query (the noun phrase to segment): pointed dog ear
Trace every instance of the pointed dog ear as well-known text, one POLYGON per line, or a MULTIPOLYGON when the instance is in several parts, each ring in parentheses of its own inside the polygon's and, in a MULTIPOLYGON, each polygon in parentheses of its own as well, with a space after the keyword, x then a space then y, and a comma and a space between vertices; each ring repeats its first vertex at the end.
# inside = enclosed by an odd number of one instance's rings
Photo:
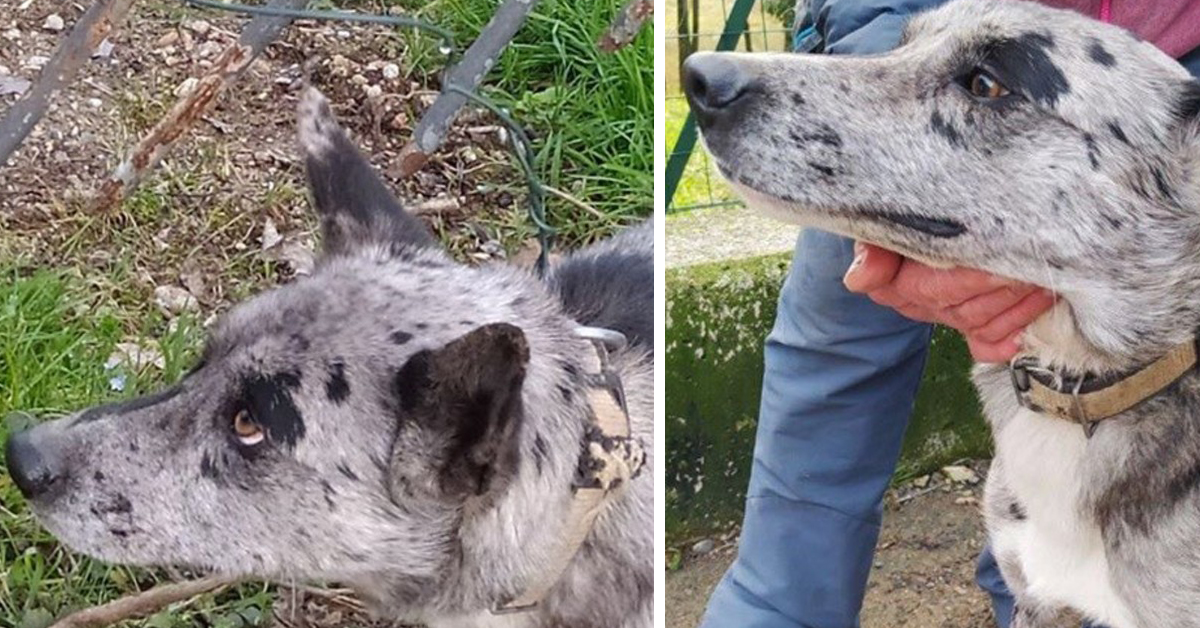
POLYGON ((483 326, 436 350, 419 351, 396 373, 395 385, 402 422, 392 454, 391 476, 393 498, 402 499, 398 491, 424 490, 443 500, 458 501, 499 489, 516 471, 518 460, 518 437, 522 419, 522 388, 530 353, 523 331, 512 325, 500 323, 483 326))
POLYGON ((325 254, 343 253, 368 244, 403 245, 423 247, 437 245, 430 231, 420 220, 404 211, 400 204, 336 121, 325 97, 316 88, 308 87, 302 96, 298 108, 299 141, 304 152, 308 182, 315 208, 321 220, 325 254))

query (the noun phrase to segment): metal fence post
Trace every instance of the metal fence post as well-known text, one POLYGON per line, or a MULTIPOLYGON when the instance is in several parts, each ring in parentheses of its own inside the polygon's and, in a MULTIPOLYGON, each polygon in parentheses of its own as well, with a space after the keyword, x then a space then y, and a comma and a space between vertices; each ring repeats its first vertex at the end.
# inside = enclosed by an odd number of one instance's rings
MULTIPOLYGON (((694 148, 697 138, 696 124, 693 114, 688 112, 684 125, 669 157, 665 173, 667 206, 669 212, 673 202, 673 198, 689 158, 694 148)), ((725 22, 724 28, 715 49, 719 51, 729 51, 736 47, 739 37, 747 30, 749 13, 757 0, 736 0, 725 22)))

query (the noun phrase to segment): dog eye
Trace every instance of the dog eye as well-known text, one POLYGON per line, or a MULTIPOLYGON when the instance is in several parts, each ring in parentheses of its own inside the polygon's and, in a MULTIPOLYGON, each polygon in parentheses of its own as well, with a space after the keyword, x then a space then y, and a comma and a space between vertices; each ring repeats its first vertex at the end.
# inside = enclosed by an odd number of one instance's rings
POLYGON ((253 417, 248 409, 241 409, 233 416, 233 429, 236 436, 243 445, 250 446, 256 445, 264 441, 265 435, 261 426, 253 417))
POLYGON ((981 69, 976 69, 966 77, 965 85, 970 93, 977 98, 986 99, 994 99, 1003 97, 1009 95, 1011 91, 989 73, 981 69))

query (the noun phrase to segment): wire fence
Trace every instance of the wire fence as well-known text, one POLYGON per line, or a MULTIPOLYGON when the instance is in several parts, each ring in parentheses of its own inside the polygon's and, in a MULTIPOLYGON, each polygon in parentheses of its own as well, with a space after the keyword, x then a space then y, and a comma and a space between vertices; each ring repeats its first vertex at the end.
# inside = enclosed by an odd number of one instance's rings
POLYGON ((681 82, 683 61, 692 53, 703 50, 763 52, 761 51, 789 51, 792 4, 786 0, 675 0, 667 5, 667 75, 666 130, 670 147, 666 172, 667 213, 696 209, 739 205, 740 201, 713 170, 704 149, 698 147, 696 126, 683 95, 681 82))

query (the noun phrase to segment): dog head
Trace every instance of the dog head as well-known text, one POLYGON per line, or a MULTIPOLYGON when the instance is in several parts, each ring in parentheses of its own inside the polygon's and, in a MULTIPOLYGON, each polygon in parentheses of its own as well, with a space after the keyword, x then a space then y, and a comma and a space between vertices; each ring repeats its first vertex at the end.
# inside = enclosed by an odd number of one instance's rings
POLYGON ((312 276, 259 295, 229 311, 212 330, 199 364, 177 384, 155 395, 90 409, 10 437, 7 467, 40 521, 71 548, 109 561, 136 564, 181 564, 281 579, 326 579, 370 583, 397 602, 416 601, 441 589, 461 558, 465 522, 492 507, 523 473, 539 474, 564 450, 560 473, 567 474, 577 460, 583 423, 563 417, 587 416, 585 401, 571 395, 583 385, 578 362, 586 347, 539 280, 525 271, 499 266, 472 268, 452 263, 419 220, 405 214, 334 120, 324 97, 310 89, 300 103, 300 133, 311 190, 323 223, 325 253, 312 276), (526 431, 528 407, 546 420, 561 422, 562 443, 526 431))
POLYGON ((1120 29, 1070 12, 1009 0, 959 0, 910 20, 895 51, 870 57, 761 54, 696 54, 685 64, 685 89, 717 167, 751 206, 775 216, 868 241, 936 265, 974 267, 1050 288, 1064 297, 1074 327, 1094 351, 1119 356, 1158 351, 1192 335, 1199 320, 1190 296, 1200 283, 1200 266, 1195 261, 1200 235, 1200 87, 1181 66, 1151 45, 1120 29))

